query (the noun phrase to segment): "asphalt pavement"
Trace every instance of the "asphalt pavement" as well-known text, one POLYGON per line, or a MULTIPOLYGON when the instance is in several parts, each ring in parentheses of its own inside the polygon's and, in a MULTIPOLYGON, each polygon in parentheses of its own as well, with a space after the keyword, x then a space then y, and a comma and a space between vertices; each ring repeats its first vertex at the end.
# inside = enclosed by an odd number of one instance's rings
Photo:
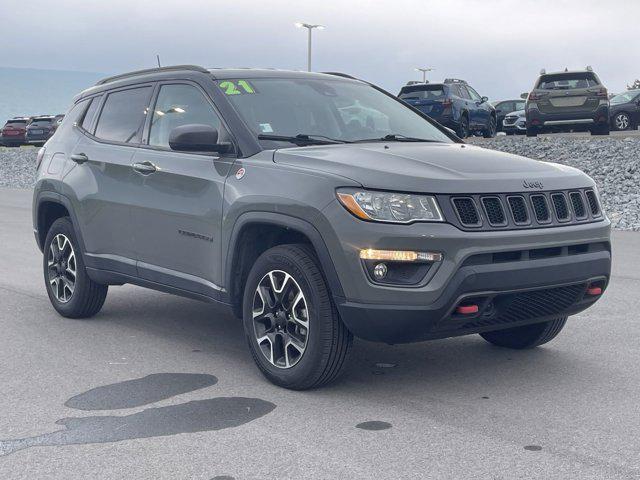
POLYGON ((571 319, 561 335, 545 347, 527 351, 510 351, 488 345, 478 335, 409 345, 392 346, 356 341, 350 363, 341 381, 320 390, 296 393, 271 386, 258 372, 247 349, 240 322, 222 308, 132 286, 111 287, 102 313, 87 321, 58 317, 47 300, 41 270, 41 255, 33 239, 29 191, 2 189, 0 193, 0 426, 0 479, 409 479, 425 478, 442 479, 621 479, 640 478, 640 233, 614 232, 614 275, 604 298, 593 308, 571 319))

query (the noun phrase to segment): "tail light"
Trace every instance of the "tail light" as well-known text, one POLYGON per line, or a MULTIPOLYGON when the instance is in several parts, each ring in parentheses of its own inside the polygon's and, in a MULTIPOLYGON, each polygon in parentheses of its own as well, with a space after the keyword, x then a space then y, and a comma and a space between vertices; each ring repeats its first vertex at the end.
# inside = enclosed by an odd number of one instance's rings
POLYGON ((529 101, 534 101, 539 100, 543 97, 539 94, 534 92, 530 92, 528 98, 529 101))
POLYGON ((602 87, 596 91, 596 96, 600 98, 608 98, 608 92, 606 88, 602 87))
POLYGON ((37 154, 36 161, 36 170, 38 170, 41 164, 45 154, 46 150, 46 148, 45 147, 41 147, 38 152, 37 154))

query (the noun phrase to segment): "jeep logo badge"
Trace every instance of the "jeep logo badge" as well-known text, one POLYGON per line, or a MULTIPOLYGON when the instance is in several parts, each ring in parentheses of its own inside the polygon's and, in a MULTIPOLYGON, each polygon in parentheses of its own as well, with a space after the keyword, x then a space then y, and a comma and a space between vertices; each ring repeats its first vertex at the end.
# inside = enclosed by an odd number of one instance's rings
POLYGON ((529 189, 544 189, 542 181, 526 180, 524 180, 522 184, 524 188, 529 189))

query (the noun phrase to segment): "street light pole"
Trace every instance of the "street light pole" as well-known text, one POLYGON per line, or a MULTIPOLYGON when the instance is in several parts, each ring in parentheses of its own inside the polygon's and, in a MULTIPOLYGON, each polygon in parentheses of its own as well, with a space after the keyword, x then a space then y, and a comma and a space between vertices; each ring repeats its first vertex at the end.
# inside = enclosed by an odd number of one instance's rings
POLYGON ((426 73, 435 70, 435 68, 432 68, 429 67, 425 68, 416 68, 415 71, 417 71, 422 72, 423 76, 423 83, 426 83, 426 73))
POLYGON ((298 22, 294 25, 299 28, 306 28, 308 31, 308 41, 307 70, 311 72, 312 45, 312 30, 317 28, 317 29, 321 30, 325 28, 323 25, 317 24, 311 24, 298 22))

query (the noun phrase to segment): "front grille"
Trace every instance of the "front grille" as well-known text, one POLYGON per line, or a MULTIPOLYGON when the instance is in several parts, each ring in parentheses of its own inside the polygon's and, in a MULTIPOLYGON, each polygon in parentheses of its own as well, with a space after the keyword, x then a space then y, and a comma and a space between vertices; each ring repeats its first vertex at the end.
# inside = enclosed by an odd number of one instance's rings
POLYGON ((569 194, 574 214, 577 219, 582 219, 586 218, 587 214, 582 196, 579 192, 574 191, 569 194))
POLYGON ((585 192, 591 213, 594 217, 600 216, 601 213, 597 198, 595 192, 592 190, 588 190, 585 192))
POLYGON ((512 125, 516 123, 518 119, 518 117, 516 116, 510 117, 512 116, 506 116, 503 121, 503 125, 512 125))
POLYGON ((492 299, 494 312, 485 318, 480 317, 459 327, 463 330, 496 325, 500 325, 549 316, 560 315, 581 299, 585 290, 585 283, 525 292, 504 294, 498 295, 492 299))
POLYGON ((437 195, 446 220, 464 230, 519 229, 528 229, 560 226, 575 223, 582 223, 600 221, 604 219, 595 191, 590 189, 575 189, 568 191, 499 193, 451 195, 437 195))
POLYGON ((468 197, 464 197, 460 198, 454 198, 453 203, 460 221, 464 226, 471 227, 481 225, 480 216, 473 199, 468 197))
POLYGON ((567 202, 564 194, 560 193, 555 193, 551 195, 554 208, 556 214, 556 218, 561 222, 567 222, 570 218, 570 214, 567 202))
POLYGON ((531 200, 536 218, 539 223, 548 223, 550 220, 550 215, 547 201, 545 196, 541 195, 531 195, 531 200))
POLYGON ((500 200, 498 197, 483 197, 482 202, 490 225, 495 226, 504 226, 507 224, 504 210, 500 200))
POLYGON ((518 196, 509 196, 508 199, 509 206, 511 211, 514 222, 519 225, 524 225, 529 223, 529 216, 524 197, 518 196))

